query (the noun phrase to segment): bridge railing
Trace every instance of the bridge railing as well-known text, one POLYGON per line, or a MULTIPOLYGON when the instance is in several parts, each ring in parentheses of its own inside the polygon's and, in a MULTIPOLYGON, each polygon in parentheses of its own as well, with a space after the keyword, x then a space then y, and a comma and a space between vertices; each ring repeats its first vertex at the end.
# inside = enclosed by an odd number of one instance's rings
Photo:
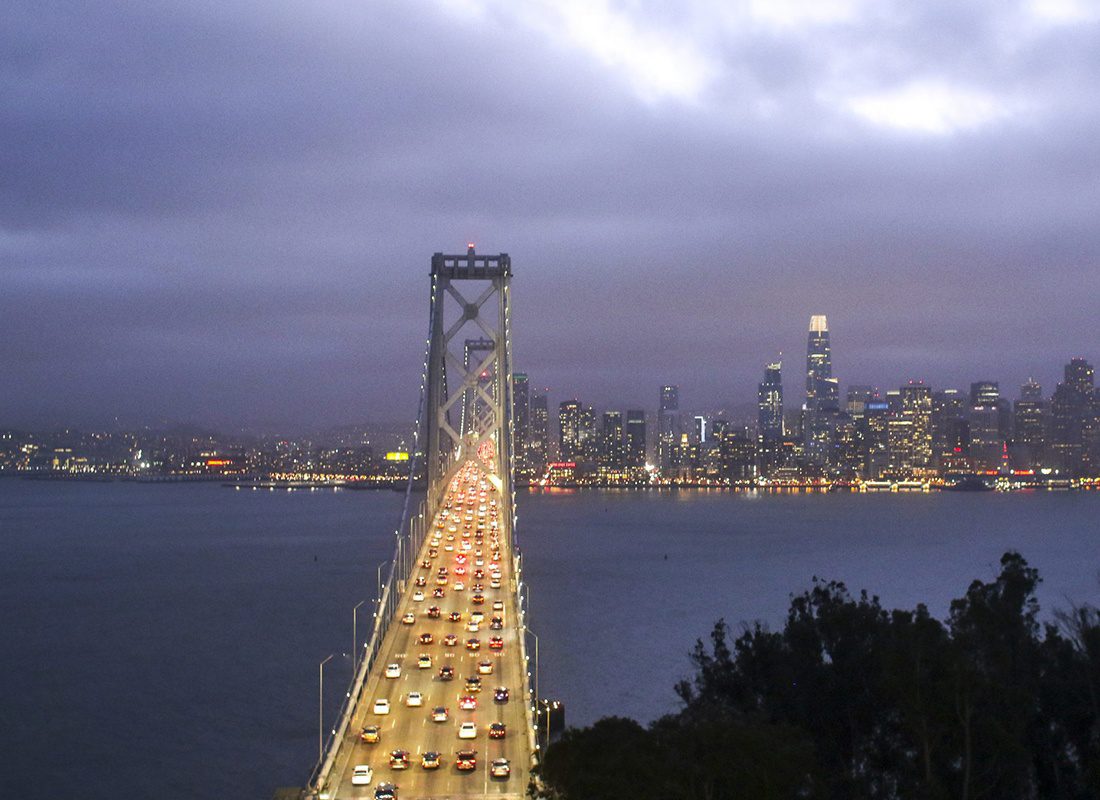
POLYGON ((404 588, 415 565, 415 559, 434 515, 426 501, 421 501, 415 515, 408 514, 408 502, 401 525, 395 533, 395 545, 388 578, 383 585, 381 595, 377 600, 372 633, 364 649, 363 658, 354 674, 338 713, 336 725, 331 729, 323 750, 324 754, 311 773, 308 785, 312 796, 320 795, 327 785, 334 763, 370 674, 381 649, 382 643, 399 609, 404 588))
POLYGON ((517 519, 515 514, 514 489, 513 491, 513 513, 510 534, 513 562, 513 573, 515 580, 516 606, 519 610, 519 643, 521 660, 526 677, 526 691, 528 702, 525 703, 525 721, 528 737, 528 744, 531 755, 529 767, 533 769, 538 766, 541 756, 538 743, 537 719, 538 688, 538 660, 537 637, 536 642, 535 662, 532 669, 528 653, 527 640, 528 634, 535 636, 530 628, 529 595, 529 584, 525 583, 523 577, 523 556, 515 530, 517 519))

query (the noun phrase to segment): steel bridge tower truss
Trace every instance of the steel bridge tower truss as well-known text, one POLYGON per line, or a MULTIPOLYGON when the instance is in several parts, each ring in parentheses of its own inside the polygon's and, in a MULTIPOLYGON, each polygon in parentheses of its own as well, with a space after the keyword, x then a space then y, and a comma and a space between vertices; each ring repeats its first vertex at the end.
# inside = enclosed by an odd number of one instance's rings
POLYGON ((434 254, 431 263, 431 328, 428 363, 425 450, 429 506, 434 509, 455 472, 465 461, 473 460, 499 492, 510 520, 512 509, 512 407, 510 309, 509 301, 511 266, 509 255, 477 255, 472 244, 465 255, 434 254))

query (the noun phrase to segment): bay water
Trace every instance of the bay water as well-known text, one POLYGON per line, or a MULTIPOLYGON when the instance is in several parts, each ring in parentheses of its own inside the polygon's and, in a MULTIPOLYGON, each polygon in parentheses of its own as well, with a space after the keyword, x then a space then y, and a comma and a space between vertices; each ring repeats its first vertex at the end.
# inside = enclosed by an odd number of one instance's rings
MULTIPOLYGON (((358 639, 366 638, 379 565, 390 557, 403 496, 395 491, 237 491, 214 484, 54 483, 5 478, 0 487, 0 797, 269 798, 276 786, 303 784, 317 756, 320 661, 334 655, 324 668, 323 721, 330 727, 352 672, 353 608, 359 601, 358 639)), ((757 619, 780 627, 792 593, 808 588, 813 576, 844 581, 854 593, 866 588, 888 607, 911 607, 922 601, 940 618, 973 578, 993 579, 1004 550, 1019 550, 1040 572, 1043 615, 1075 603, 1100 604, 1100 493, 1057 494, 769 495, 699 490, 668 492, 590 490, 522 492, 517 502, 532 630, 538 635, 540 694, 565 702, 569 724, 580 725, 612 713, 647 721, 677 708, 673 684, 690 673, 689 650, 722 617, 734 630, 757 619)))

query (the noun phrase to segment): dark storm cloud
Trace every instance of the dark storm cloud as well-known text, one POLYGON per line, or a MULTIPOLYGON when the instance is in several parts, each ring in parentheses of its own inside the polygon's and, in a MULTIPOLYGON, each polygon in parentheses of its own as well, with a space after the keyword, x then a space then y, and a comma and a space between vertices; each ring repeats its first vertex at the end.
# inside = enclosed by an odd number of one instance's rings
POLYGON ((430 253, 476 239, 479 249, 513 254, 516 359, 537 384, 599 403, 653 405, 657 383, 679 380, 689 405, 749 402, 762 363, 781 349, 797 375, 809 314, 829 314, 840 379, 892 385, 911 376, 956 384, 984 377, 1015 383, 1033 372, 1049 385, 1065 357, 1095 349, 1100 152, 1094 145, 1100 60, 1096 19, 1073 3, 705 3, 529 3, 458 3, 14 3, 0 26, 0 232, 0 366, 6 378, 0 424, 184 417, 221 423, 324 424, 370 418, 405 418, 414 412, 427 318, 427 270, 430 253))

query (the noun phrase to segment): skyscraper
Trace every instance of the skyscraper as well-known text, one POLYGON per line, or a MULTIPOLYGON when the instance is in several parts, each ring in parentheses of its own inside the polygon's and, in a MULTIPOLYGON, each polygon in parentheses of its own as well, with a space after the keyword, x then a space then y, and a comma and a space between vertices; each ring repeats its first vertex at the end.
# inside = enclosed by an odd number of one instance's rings
POLYGON ((693 435, 695 443, 705 443, 707 440, 707 421, 705 416, 697 415, 693 419, 693 435))
POLYGON ((625 433, 628 464, 632 467, 644 467, 646 463, 646 451, 647 447, 645 411, 638 409, 629 409, 626 413, 625 433))
POLYGON ((659 464, 662 470, 669 470, 674 464, 675 458, 674 454, 678 448, 680 438, 679 387, 674 385, 666 385, 661 387, 658 417, 658 452, 659 464))
POLYGON ((1020 465, 1030 468, 1040 467, 1044 461, 1046 418, 1046 405, 1043 399, 1041 386, 1031 379, 1021 387, 1019 399, 1014 403, 1014 424, 1013 451, 1016 462, 1020 465))
POLYGON ((828 461, 830 445, 830 418, 839 411, 839 394, 838 383, 832 373, 830 338, 826 315, 813 315, 810 321, 807 343, 806 394, 803 427, 807 461, 822 467, 828 461))
POLYGON ((589 464, 597 462, 599 451, 599 441, 597 427, 597 419, 594 409, 590 406, 581 406, 578 421, 578 441, 580 452, 580 460, 589 464))
POLYGON ((757 451, 760 463, 760 473, 766 476, 776 467, 780 465, 783 445, 784 430, 783 421, 783 393, 781 377, 781 360, 766 365, 764 379, 758 386, 758 444, 757 451))
POLYGON ((832 378, 831 350, 829 333, 826 315, 813 315, 810 321, 807 346, 807 368, 806 389, 807 405, 822 395, 820 381, 832 378))
POLYGON ((532 472, 527 453, 530 431, 530 397, 528 376, 523 373, 513 373, 513 443, 515 466, 517 473, 522 477, 529 477, 532 472))
POLYGON ((933 465, 942 472, 965 472, 971 469, 969 457, 969 445, 970 439, 966 397, 957 389, 950 388, 934 392, 932 403, 932 433, 933 465))
POLYGON ((581 426, 582 404, 576 400, 569 400, 559 404, 559 448, 560 460, 568 462, 577 462, 583 460, 581 426))
POLYGON ((976 469, 992 470, 998 468, 1001 464, 1005 438, 1002 433, 1003 426, 1001 416, 1003 403, 1000 395, 998 381, 980 381, 971 384, 969 418, 971 459, 976 469))
POLYGON ((1065 368, 1063 382, 1058 385, 1051 398, 1050 407, 1050 435, 1048 448, 1050 465, 1069 475, 1081 476, 1094 471, 1100 471, 1092 462, 1100 461, 1100 419, 1095 399, 1093 367, 1085 359, 1073 358, 1065 368))
POLYGON ((1088 361, 1082 358, 1072 358, 1064 370, 1065 383, 1072 388, 1085 394, 1090 393, 1094 387, 1094 369, 1088 361))
POLYGON ((604 466, 615 469, 622 469, 626 464, 626 452, 624 434, 623 415, 618 411, 607 411, 603 414, 600 446, 599 463, 604 466))
POLYGON ((908 385, 901 388, 902 408, 902 417, 909 421, 908 438, 908 453, 905 466, 910 472, 922 470, 929 468, 932 460, 932 438, 931 421, 933 404, 931 389, 920 381, 910 381, 908 385))
POLYGON ((527 457, 533 476, 541 475, 549 460, 549 420, 547 396, 545 392, 535 392, 530 401, 530 428, 527 449, 527 457))

